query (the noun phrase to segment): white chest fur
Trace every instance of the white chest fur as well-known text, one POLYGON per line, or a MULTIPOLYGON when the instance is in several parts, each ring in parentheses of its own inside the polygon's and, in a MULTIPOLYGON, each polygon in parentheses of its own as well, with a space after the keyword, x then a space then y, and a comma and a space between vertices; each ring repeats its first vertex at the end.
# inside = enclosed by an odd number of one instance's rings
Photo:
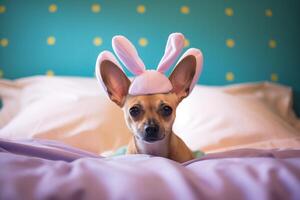
POLYGON ((167 157, 169 153, 169 144, 168 146, 169 141, 169 137, 165 137, 165 138, 159 141, 153 142, 149 142, 136 138, 135 139, 135 143, 139 152, 139 153, 152 155, 154 156, 167 157))

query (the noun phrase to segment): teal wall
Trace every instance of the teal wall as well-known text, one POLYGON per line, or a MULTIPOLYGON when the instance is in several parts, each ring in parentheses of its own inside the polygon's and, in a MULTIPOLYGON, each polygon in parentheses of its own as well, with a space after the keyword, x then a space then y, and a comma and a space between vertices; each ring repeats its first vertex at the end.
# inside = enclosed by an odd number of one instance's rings
POLYGON ((26 0, 0 0, 0 75, 5 78, 16 78, 40 74, 70 75, 83 76, 93 76, 95 60, 99 52, 105 49, 111 50, 111 38, 117 34, 122 34, 128 37, 137 47, 141 57, 149 68, 155 68, 163 53, 166 40, 169 34, 173 32, 180 32, 184 33, 189 42, 187 42, 188 47, 196 47, 202 49, 205 59, 204 70, 199 83, 213 85, 220 85, 244 82, 269 80, 292 86, 296 94, 295 103, 300 112, 300 65, 299 57, 300 37, 300 1, 296 0, 167 0, 26 0), (141 38, 146 38, 147 46, 142 46, 138 43, 141 38), (55 38, 55 44, 50 38, 50 46, 47 42, 49 37, 55 38), (96 37, 101 39, 94 43, 96 37))

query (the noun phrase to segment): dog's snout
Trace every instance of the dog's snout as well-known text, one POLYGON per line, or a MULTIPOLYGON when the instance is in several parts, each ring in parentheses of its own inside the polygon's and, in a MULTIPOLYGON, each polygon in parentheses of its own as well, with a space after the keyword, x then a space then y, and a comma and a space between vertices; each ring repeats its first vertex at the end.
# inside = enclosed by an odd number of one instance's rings
POLYGON ((150 141, 154 141, 159 139, 159 126, 155 124, 149 124, 151 125, 146 125, 144 129, 145 133, 145 140, 150 141))
POLYGON ((157 134, 159 130, 159 127, 156 125, 150 125, 145 127, 145 131, 147 135, 153 136, 157 134))

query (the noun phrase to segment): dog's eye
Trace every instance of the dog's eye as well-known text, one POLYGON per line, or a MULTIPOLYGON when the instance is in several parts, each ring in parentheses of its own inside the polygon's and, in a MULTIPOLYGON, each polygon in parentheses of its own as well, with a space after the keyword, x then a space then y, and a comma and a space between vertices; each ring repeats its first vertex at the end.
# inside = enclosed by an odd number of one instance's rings
POLYGON ((130 108, 129 111, 129 112, 132 117, 136 117, 141 113, 141 109, 137 106, 134 106, 130 108))
POLYGON ((166 106, 163 106, 161 110, 161 114, 166 117, 171 115, 172 113, 172 108, 170 106, 164 105, 166 106))

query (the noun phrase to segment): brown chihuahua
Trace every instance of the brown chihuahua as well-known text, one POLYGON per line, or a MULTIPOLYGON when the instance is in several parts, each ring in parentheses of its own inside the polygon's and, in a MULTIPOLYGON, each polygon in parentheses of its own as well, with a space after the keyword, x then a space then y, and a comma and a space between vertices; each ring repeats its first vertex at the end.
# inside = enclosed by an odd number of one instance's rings
MULTIPOLYGON (((176 109, 181 100, 188 96, 191 90, 191 86, 196 75, 199 75, 199 69, 197 72, 197 57, 192 54, 184 56, 178 63, 168 79, 171 84, 171 90, 165 93, 161 93, 138 95, 129 94, 131 82, 124 73, 115 59, 110 52, 103 52, 107 55, 99 55, 96 65, 96 74, 98 79, 106 90, 110 99, 123 109, 127 125, 133 134, 133 136, 128 146, 127 151, 128 154, 147 154, 164 157, 171 159, 178 162, 184 162, 193 159, 193 154, 183 141, 171 130, 176 116, 176 109)), ((146 84, 155 84, 149 82, 146 84)))

